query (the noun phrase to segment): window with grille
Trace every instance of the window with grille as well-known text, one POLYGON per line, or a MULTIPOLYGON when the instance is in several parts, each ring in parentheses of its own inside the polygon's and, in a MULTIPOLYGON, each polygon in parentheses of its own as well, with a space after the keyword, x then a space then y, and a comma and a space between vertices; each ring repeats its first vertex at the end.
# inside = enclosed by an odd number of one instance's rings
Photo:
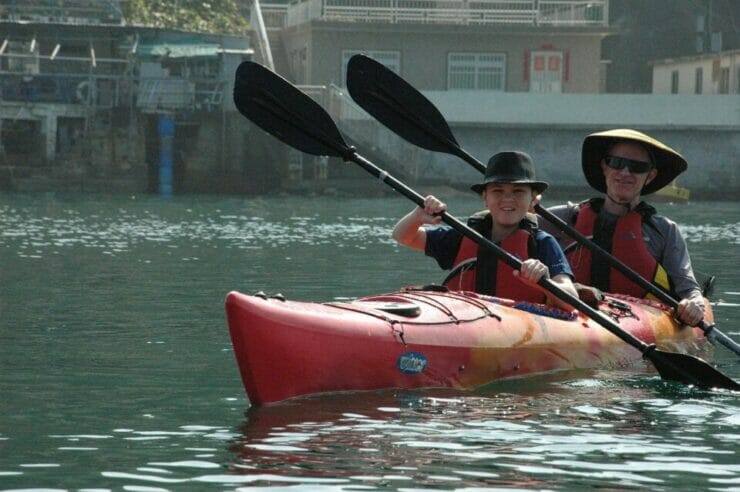
POLYGON ((449 53, 448 58, 448 90, 485 90, 504 91, 506 78, 506 55, 499 53, 449 53))

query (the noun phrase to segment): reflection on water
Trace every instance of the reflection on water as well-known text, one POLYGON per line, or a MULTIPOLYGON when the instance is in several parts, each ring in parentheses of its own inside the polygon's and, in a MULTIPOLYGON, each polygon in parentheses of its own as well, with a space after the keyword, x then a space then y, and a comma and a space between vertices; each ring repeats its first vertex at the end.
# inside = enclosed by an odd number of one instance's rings
MULTIPOLYGON (((409 392, 391 391, 318 396, 261 408, 249 408, 236 367, 223 314, 223 299, 228 290, 281 292, 291 299, 324 301, 393 291, 401 285, 439 282, 443 276, 432 260, 393 244, 388 234, 396 219, 411 208, 404 198, 352 199, 293 197, 254 198, 191 197, 162 200, 156 197, 89 195, 4 195, 0 195, 0 489, 223 490, 280 487, 308 490, 521 489, 573 490, 587 488, 673 490, 731 490, 739 485, 740 404, 736 395, 703 392, 666 382, 649 372, 589 371, 495 383, 475 392, 429 391, 409 392)), ((717 276, 717 325, 727 334, 740 340, 739 272, 727 266, 739 264, 740 225, 735 204, 715 203, 666 208, 685 232, 696 270, 717 276)), ((738 359, 719 347, 716 360, 723 371, 740 378, 738 359)), ((480 208, 473 198, 451 198, 451 210, 460 217, 480 208)))
MULTIPOLYGON (((731 441, 722 450, 721 435, 712 440, 719 447, 699 446, 689 426, 716 420, 717 431, 729 424, 738 407, 726 407, 735 397, 713 402, 701 398, 679 403, 656 397, 662 383, 642 385, 637 377, 625 384, 603 381, 613 375, 596 374, 594 379, 538 385, 523 381, 517 393, 497 392, 478 396, 436 391, 414 392, 392 391, 304 398, 265 408, 249 409, 242 427, 242 436, 231 449, 239 455, 233 470, 260 480, 264 485, 294 482, 301 477, 338 480, 348 489, 358 487, 404 487, 409 480, 416 486, 463 488, 490 485, 500 487, 547 488, 562 482, 583 487, 597 486, 608 479, 613 487, 661 486, 674 487, 672 475, 688 469, 719 481, 740 471, 731 441), (581 404, 569 406, 577 399, 581 404)), ((670 394, 674 391, 669 383, 664 390, 670 394)))

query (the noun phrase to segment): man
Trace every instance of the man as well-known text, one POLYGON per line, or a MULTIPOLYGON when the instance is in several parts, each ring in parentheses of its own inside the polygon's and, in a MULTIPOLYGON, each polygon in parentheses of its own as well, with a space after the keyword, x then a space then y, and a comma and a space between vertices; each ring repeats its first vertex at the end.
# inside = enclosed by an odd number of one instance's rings
POLYGON ((401 244, 424 252, 436 259, 441 268, 452 270, 443 284, 452 290, 465 290, 523 301, 543 303, 547 300, 554 305, 568 309, 567 305, 552 296, 536 284, 542 277, 551 277, 554 283, 571 295, 577 295, 571 279, 572 274, 561 248, 552 236, 536 229, 536 225, 527 218, 527 214, 532 212, 540 194, 548 187, 548 183, 536 180, 534 166, 530 157, 522 152, 513 151, 496 153, 489 161, 483 181, 471 186, 471 190, 481 196, 487 210, 470 218, 468 224, 485 237, 497 243, 506 251, 522 259, 521 272, 515 272, 492 253, 449 226, 427 227, 428 224, 439 224, 441 219, 437 214, 446 210, 446 205, 434 196, 426 196, 423 208, 417 207, 399 221, 393 231, 393 238, 401 244))
MULTIPOLYGON (((605 198, 594 198, 576 205, 571 204, 554 207, 549 210, 570 224, 638 273, 680 299, 676 314, 679 320, 689 325, 695 325, 703 318, 704 308, 701 290, 694 276, 685 240, 674 222, 657 214, 654 208, 641 200, 641 196, 655 192, 672 181, 687 168, 687 163, 679 153, 655 139, 638 131, 626 129, 618 129, 591 134, 584 141, 582 151, 582 166, 584 174, 591 187, 605 194, 605 198)), ((603 261, 543 220, 540 220, 540 226, 555 236, 562 244, 575 275, 576 282, 593 286, 604 291, 627 294, 637 297, 646 297, 646 292, 603 261)))

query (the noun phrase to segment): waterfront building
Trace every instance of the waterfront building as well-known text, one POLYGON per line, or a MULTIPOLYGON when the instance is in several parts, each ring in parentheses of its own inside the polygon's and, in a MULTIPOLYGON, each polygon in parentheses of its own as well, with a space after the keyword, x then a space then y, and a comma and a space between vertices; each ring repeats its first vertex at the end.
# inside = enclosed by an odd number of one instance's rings
POLYGON ((471 90, 512 92, 587 93, 601 92, 604 84, 604 72, 600 62, 601 40, 612 31, 608 24, 608 0, 583 1, 569 0, 550 1, 458 0, 303 0, 286 4, 263 3, 262 8, 276 68, 292 81, 306 85, 329 84, 343 85, 347 61, 353 54, 362 52, 380 61, 400 74, 417 87, 426 90, 471 90))
POLYGON ((652 63, 653 71, 653 94, 740 94, 740 49, 658 60, 652 63))
MULTIPOLYGON (((226 145, 228 118, 238 119, 231 97, 234 70, 252 53, 246 36, 220 35, 127 25, 117 1, 67 1, 39 2, 4 1, 0 6, 0 187, 20 189, 66 189, 154 191, 159 188, 162 140, 159 129, 163 120, 171 120, 176 129, 170 158, 172 186, 181 191, 213 188, 229 181, 228 159, 235 160, 225 150, 242 144, 226 145)), ((241 133, 230 135, 235 142, 241 142, 241 133)))
MULTIPOLYGON (((716 193, 715 182, 725 183, 727 197, 740 188, 740 178, 735 171, 740 124, 736 101, 725 96, 703 97, 641 93, 609 93, 608 86, 627 87, 617 82, 624 77, 625 60, 633 57, 628 40, 647 34, 633 32, 638 22, 630 8, 652 21, 652 39, 662 48, 681 49, 686 43, 667 30, 676 16, 687 22, 703 12, 697 5, 685 10, 671 0, 669 10, 651 0, 651 10, 624 0, 582 1, 552 0, 300 0, 287 3, 262 3, 259 16, 253 10, 251 19, 264 19, 266 36, 253 36, 256 59, 264 61, 268 50, 276 71, 304 88, 331 110, 346 135, 361 151, 400 177, 419 184, 447 184, 462 189, 475 178, 475 172, 454 157, 426 152, 403 142, 359 110, 343 89, 347 60, 359 51, 385 64, 423 92, 441 110, 463 148, 483 162, 495 151, 508 148, 526 149, 534 158, 543 177, 554 185, 552 190, 577 197, 579 192, 587 193, 580 166, 581 145, 584 135, 609 128, 627 127, 645 131, 681 150, 692 164, 683 179, 692 183, 693 197, 716 193), (712 149, 712 171, 706 173, 707 149, 712 149), (608 59, 601 47, 609 45, 608 59), (618 16, 613 25, 612 9, 618 16)), ((283 186, 312 189, 330 188, 363 172, 334 160, 328 161, 290 151, 283 186)), ((683 36, 693 41, 695 34, 690 28, 683 36)), ((646 45, 639 56, 652 54, 646 45)))

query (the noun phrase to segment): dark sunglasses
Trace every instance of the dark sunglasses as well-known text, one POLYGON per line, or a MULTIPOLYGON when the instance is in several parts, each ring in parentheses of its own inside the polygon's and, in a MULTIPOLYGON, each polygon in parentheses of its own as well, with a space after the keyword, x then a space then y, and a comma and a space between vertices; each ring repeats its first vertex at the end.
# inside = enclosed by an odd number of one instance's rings
POLYGON ((612 156, 607 156, 604 158, 607 165, 611 168, 617 170, 621 170, 627 167, 630 172, 636 174, 649 172, 653 168, 653 164, 649 162, 639 161, 634 160, 622 157, 612 156))

